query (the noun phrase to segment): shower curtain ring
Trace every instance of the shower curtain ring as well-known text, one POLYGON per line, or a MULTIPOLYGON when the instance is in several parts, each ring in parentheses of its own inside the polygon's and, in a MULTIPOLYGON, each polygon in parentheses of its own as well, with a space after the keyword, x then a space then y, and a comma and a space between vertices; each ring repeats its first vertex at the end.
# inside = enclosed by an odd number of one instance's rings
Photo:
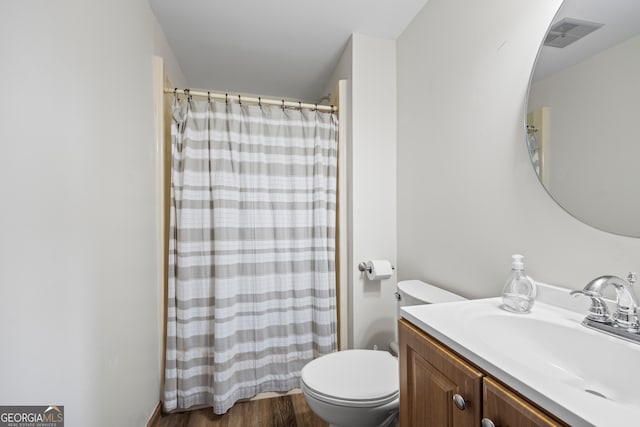
POLYGON ((261 101, 261 97, 258 97, 258 101, 260 101, 258 103, 261 108, 262 106, 261 101))
POLYGON ((210 103, 211 101, 210 91, 207 91, 208 102, 210 103))
POLYGON ((241 100, 241 95, 238 95, 238 101, 239 105, 242 105, 241 100))
POLYGON ((302 110, 301 101, 299 101, 299 109, 302 110))
POLYGON ((285 107, 285 102, 283 98, 282 100, 282 108, 284 111, 285 107))

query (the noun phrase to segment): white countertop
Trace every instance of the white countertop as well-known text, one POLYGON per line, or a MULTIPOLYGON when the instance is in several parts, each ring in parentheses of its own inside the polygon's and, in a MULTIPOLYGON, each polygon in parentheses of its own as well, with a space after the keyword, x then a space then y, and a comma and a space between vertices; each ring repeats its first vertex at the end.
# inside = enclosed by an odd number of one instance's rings
POLYGON ((439 304, 401 307, 401 316, 454 350, 479 367, 566 422, 573 426, 609 426, 640 425, 640 345, 591 330, 581 325, 583 314, 537 301, 530 314, 514 314, 500 308, 501 297, 439 304))

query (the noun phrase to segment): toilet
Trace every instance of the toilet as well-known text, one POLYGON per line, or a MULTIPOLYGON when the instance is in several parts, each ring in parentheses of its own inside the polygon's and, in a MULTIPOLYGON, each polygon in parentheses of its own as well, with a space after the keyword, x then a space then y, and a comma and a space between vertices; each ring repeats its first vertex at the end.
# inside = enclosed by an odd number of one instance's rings
MULTIPOLYGON (((301 388, 304 398, 314 413, 334 427, 382 427, 394 425, 397 420, 399 404, 399 365, 397 357, 386 351, 359 349, 338 351, 318 358, 306 364, 301 371, 301 388)), ((417 280, 398 281, 396 294, 398 315, 402 306, 409 305, 440 303, 464 300, 465 298, 417 280)), ((390 343, 391 350, 397 354, 397 343, 390 343)))

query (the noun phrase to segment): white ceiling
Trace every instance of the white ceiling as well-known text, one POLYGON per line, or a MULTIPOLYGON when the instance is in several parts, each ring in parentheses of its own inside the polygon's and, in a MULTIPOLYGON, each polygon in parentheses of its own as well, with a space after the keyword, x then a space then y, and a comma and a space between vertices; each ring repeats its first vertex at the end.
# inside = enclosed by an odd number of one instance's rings
POLYGON ((581 62, 596 53, 606 49, 640 33, 640 0, 566 0, 556 17, 554 23, 566 17, 586 21, 604 24, 601 28, 570 45, 564 48, 557 48, 545 46, 541 49, 535 71, 533 80, 536 81, 547 77, 559 70, 581 62))
MULTIPOLYGON (((175 54, 190 87, 233 93, 244 93, 317 102, 326 94, 322 92, 351 34, 355 32, 375 37, 396 39, 428 0, 148 0, 175 54)), ((602 28, 563 49, 544 47, 536 65, 534 80, 543 79, 558 70, 580 62, 595 53, 620 42, 640 32, 640 0, 566 0, 555 21, 567 17, 606 24, 602 28)))
POLYGON ((428 0, 162 0, 148 0, 173 50, 191 88, 289 98, 315 102, 326 94, 322 92, 350 36, 354 32, 381 38, 396 39, 428 0))

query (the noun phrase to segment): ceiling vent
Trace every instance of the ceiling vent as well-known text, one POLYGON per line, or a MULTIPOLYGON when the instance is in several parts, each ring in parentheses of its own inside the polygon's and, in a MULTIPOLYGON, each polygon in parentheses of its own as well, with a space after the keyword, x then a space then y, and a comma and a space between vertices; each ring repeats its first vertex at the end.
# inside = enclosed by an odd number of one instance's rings
POLYGON ((552 26, 545 39, 544 45, 560 48, 563 48, 587 35, 603 26, 602 24, 584 21, 569 18, 565 18, 552 26))

